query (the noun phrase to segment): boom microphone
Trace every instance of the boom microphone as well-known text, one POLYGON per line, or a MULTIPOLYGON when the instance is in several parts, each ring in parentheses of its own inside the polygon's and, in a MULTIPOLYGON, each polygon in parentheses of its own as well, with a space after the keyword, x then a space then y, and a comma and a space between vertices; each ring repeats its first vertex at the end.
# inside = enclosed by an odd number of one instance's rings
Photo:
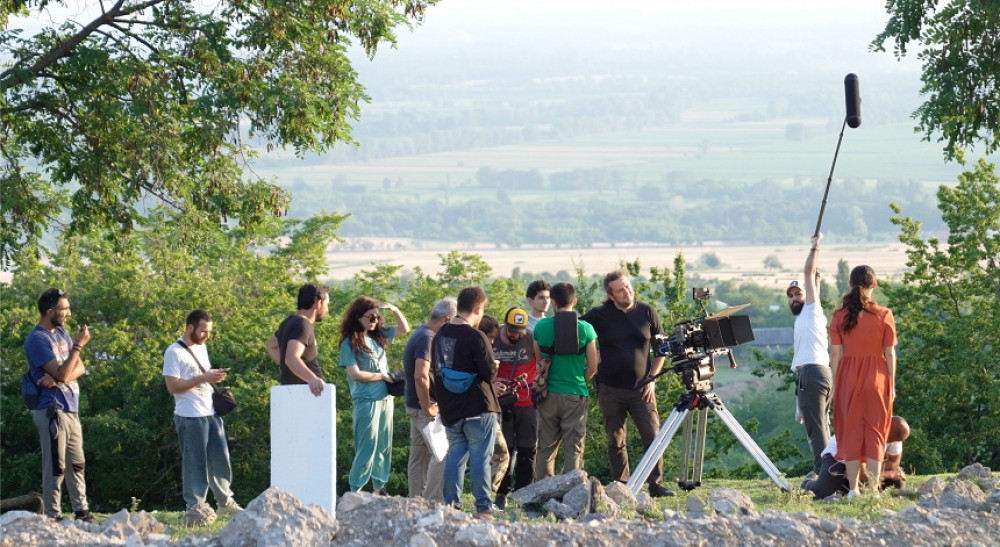
POLYGON ((849 127, 856 128, 861 125, 861 118, 860 109, 861 101, 859 91, 859 80, 857 75, 853 73, 849 73, 844 79, 846 106, 846 122, 849 127))

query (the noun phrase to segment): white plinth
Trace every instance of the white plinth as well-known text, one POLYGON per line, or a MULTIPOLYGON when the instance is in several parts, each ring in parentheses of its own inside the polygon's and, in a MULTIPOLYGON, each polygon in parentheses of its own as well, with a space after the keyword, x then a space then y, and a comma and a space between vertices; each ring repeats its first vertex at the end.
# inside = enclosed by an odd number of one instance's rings
POLYGON ((271 486, 290 493, 306 505, 315 504, 323 507, 335 517, 336 490, 336 427, 335 386, 327 383, 321 397, 313 396, 307 385, 272 386, 270 393, 271 457, 271 486))

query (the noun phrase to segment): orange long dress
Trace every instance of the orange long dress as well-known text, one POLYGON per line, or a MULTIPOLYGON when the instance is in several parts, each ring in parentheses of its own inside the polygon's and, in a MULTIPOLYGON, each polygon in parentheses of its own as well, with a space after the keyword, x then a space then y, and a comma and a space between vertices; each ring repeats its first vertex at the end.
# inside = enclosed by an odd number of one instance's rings
POLYGON ((863 459, 883 460, 885 447, 892 414, 892 402, 893 380, 890 376, 882 348, 897 345, 894 317, 890 309, 876 305, 875 310, 860 312, 856 326, 849 332, 843 332, 843 324, 848 311, 842 308, 835 311, 831 321, 830 332, 831 345, 842 345, 842 356, 834 381, 834 428, 838 442, 837 461, 851 461, 863 459))

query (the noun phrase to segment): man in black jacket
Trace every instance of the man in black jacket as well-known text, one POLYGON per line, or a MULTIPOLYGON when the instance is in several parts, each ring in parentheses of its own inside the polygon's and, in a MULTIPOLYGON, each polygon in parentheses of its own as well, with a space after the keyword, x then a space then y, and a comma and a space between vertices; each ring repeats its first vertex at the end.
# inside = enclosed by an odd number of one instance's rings
POLYGON ((444 473, 444 503, 455 505, 460 504, 463 460, 467 457, 469 461, 472 493, 475 499, 475 516, 490 518, 493 508, 490 466, 498 421, 500 406, 492 386, 497 374, 497 367, 491 346, 487 338, 477 327, 484 314, 488 301, 486 293, 479 287, 467 287, 459 292, 457 299, 457 312, 450 322, 441 326, 432 343, 432 372, 435 376, 434 389, 442 421, 446 428, 449 446, 444 473))
MULTIPOLYGON (((590 323, 597 332, 600 358, 595 383, 598 387, 598 403, 604 419, 608 442, 608 455, 612 481, 628 482, 630 473, 626 444, 626 417, 630 415, 638 430, 646 451, 657 435, 660 425, 654 393, 654 382, 648 383, 641 388, 635 388, 641 380, 660 371, 665 357, 659 356, 650 361, 650 342, 655 336, 662 333, 660 318, 652 306, 636 301, 628 275, 619 269, 606 275, 603 282, 607 297, 603 304, 588 311, 581 319, 590 323)), ((662 486, 662 459, 658 459, 647 480, 650 496, 655 497, 673 496, 674 492, 662 486)))

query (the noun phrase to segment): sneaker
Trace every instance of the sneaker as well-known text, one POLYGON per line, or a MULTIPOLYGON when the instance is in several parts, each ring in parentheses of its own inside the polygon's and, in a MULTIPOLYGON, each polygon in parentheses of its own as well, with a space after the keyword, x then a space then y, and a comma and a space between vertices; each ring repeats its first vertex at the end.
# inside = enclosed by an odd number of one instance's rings
POLYGON ((94 518, 91 513, 87 509, 82 511, 75 511, 75 520, 90 523, 94 523, 96 522, 94 518))
POLYGON ((216 512, 218 517, 229 516, 234 516, 240 513, 244 510, 234 499, 230 499, 228 503, 224 505, 219 507, 216 512))
POLYGON ((650 484, 648 488, 649 494, 652 498, 667 497, 672 497, 676 495, 674 491, 666 488, 659 484, 650 484))
POLYGON ((846 496, 845 495, 845 499, 854 499, 860 497, 860 492, 857 490, 849 490, 846 496))
POLYGON ((385 488, 378 488, 373 491, 373 494, 377 496, 389 496, 389 494, 385 488))
POLYGON ((502 511, 506 509, 507 499, 505 495, 497 495, 495 502, 495 507, 502 511))

